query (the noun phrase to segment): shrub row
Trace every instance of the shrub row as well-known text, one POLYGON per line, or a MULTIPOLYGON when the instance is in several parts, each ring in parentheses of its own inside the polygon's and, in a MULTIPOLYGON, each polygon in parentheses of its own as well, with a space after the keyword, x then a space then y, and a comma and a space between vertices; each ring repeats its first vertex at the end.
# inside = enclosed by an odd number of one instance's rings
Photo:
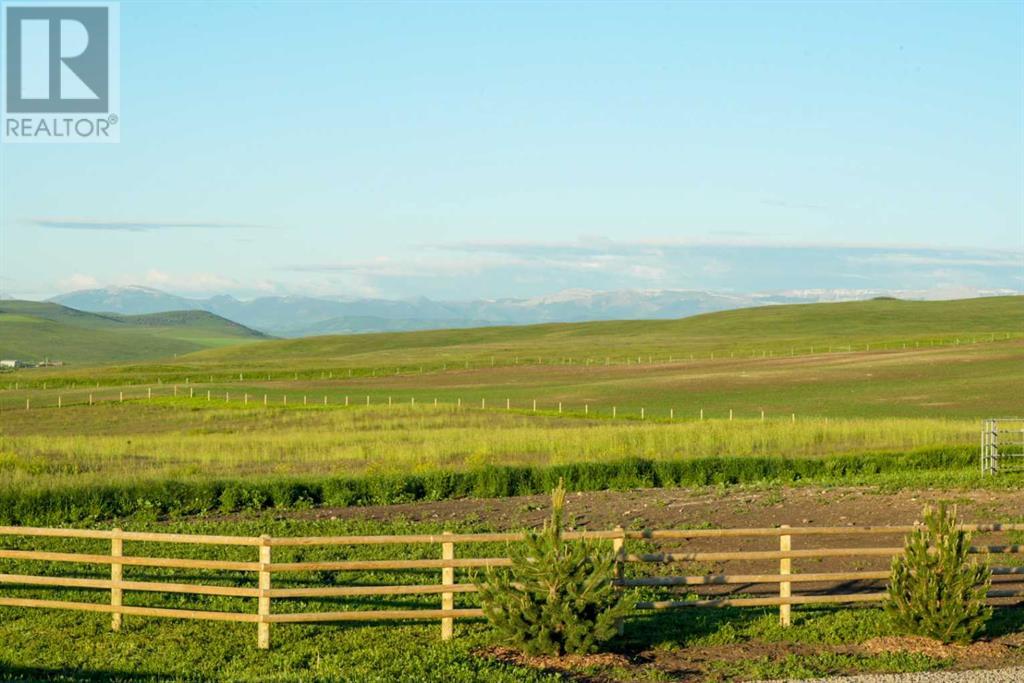
POLYGON ((902 474, 912 471, 974 471, 977 450, 966 446, 918 450, 910 453, 872 453, 819 458, 749 457, 716 457, 658 460, 631 458, 609 462, 589 462, 541 467, 517 466, 493 466, 467 471, 443 471, 421 474, 395 474, 354 477, 261 478, 257 480, 163 481, 41 489, 0 489, 0 525, 46 525, 96 522, 132 516, 155 518, 274 509, 337 507, 431 501, 468 497, 488 498, 547 493, 562 479, 568 489, 577 491, 618 490, 640 487, 673 487, 811 481, 842 483, 843 479, 902 474))

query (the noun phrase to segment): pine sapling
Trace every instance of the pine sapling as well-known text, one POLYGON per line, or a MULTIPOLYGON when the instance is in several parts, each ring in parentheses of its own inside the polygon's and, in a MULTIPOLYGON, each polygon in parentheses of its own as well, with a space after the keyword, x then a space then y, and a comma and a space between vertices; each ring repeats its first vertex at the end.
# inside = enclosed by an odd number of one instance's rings
POLYGON ((613 583, 615 576, 615 556, 611 549, 590 541, 565 542, 563 538, 563 517, 565 490, 561 481, 552 494, 552 516, 540 532, 530 532, 523 543, 510 546, 511 568, 507 570, 489 570, 478 586, 485 617, 509 641, 531 654, 587 653, 595 651, 599 644, 612 638, 617 633, 617 622, 629 612, 627 605, 613 583))
POLYGON ((981 631, 993 611, 985 604, 992 573, 987 566, 976 562, 969 557, 971 536, 958 526, 955 510, 949 511, 944 504, 937 509, 926 507, 924 514, 924 524, 907 537, 903 554, 893 559, 888 597, 885 607, 897 628, 908 634, 932 637, 945 643, 970 641, 981 631))

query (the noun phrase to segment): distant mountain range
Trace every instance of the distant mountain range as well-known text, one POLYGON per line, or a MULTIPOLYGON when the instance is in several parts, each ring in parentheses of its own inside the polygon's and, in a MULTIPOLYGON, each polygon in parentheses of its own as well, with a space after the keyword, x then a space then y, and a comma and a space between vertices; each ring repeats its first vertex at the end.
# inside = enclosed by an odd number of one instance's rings
POLYGON ((269 296, 244 301, 225 294, 203 299, 186 298, 139 285, 77 291, 53 297, 50 301, 83 311, 132 315, 188 310, 203 310, 275 336, 292 337, 346 333, 397 331, 603 320, 658 319, 680 318, 703 313, 764 305, 865 299, 887 294, 904 294, 870 290, 813 290, 760 294, 739 294, 670 290, 639 290, 604 292, 588 290, 569 290, 537 298, 464 301, 435 301, 423 298, 405 300, 355 299, 297 296, 269 296))

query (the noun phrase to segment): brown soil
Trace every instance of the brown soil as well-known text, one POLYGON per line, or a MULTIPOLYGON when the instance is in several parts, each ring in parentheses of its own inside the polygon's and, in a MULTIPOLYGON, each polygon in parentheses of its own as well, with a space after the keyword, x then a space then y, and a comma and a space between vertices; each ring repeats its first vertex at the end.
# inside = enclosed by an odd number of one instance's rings
MULTIPOLYGON (((727 489, 644 489, 570 494, 566 503, 568 521, 575 529, 605 530, 620 526, 631 529, 774 527, 780 525, 841 527, 907 525, 920 519, 923 506, 945 501, 956 505, 959 516, 968 522, 1006 522, 1024 519, 1024 491, 970 491, 926 490, 914 492, 884 493, 865 487, 750 489, 735 487, 727 489)), ((548 496, 537 495, 502 499, 468 499, 395 505, 320 509, 282 513, 286 516, 322 519, 410 520, 434 522, 480 520, 501 531, 541 526, 548 515, 548 496)), ((778 540, 772 537, 741 537, 737 538, 707 538, 661 543, 651 551, 751 551, 778 550, 778 540)), ((828 548, 901 547, 903 534, 793 537, 793 549, 828 548)), ((849 557, 793 560, 794 572, 874 571, 888 569, 889 559, 878 556, 849 557)), ((777 573, 777 560, 745 561, 740 572, 736 561, 691 563, 674 567, 693 573, 777 573)), ((771 585, 742 584, 709 587, 699 592, 720 595, 739 593, 754 595, 777 590, 771 585)), ((1007 543, 1006 533, 988 533, 975 535, 975 544, 1007 543)), ((847 592, 880 590, 878 582, 860 581, 844 585, 847 592)), ((1020 587, 1020 575, 994 577, 996 587, 1020 587)), ((804 582, 800 589, 809 593, 824 586, 804 582)))
MULTIPOLYGON (((785 524, 796 526, 854 526, 908 524, 918 520, 925 504, 947 501, 957 505, 959 514, 967 521, 992 522, 1024 517, 1024 490, 980 491, 923 490, 914 492, 884 493, 868 487, 797 487, 776 489, 732 487, 726 489, 643 489, 578 493, 568 496, 567 510, 575 527, 582 529, 609 529, 619 525, 627 528, 746 527, 769 527, 785 524)), ((281 514, 301 518, 433 521, 480 519, 499 529, 515 529, 540 526, 548 515, 548 497, 543 495, 497 499, 466 499, 381 506, 326 508, 281 514)))
POLYGON ((1005 660, 1015 654, 1020 647, 1019 639, 1008 637, 991 641, 980 641, 968 644, 945 644, 930 638, 916 636, 879 637, 865 642, 861 646, 863 651, 869 653, 902 652, 922 654, 941 659, 955 658, 959 664, 969 667, 988 665, 988 662, 1005 660))
POLYGON ((639 680, 670 680, 684 682, 719 680, 708 670, 711 664, 719 665, 755 659, 777 661, 787 657, 828 653, 852 655, 871 655, 900 652, 921 654, 950 662, 949 669, 961 671, 1019 666, 1024 660, 1024 644, 1009 637, 963 645, 949 645, 924 637, 884 637, 853 645, 814 645, 772 642, 752 642, 723 645, 665 649, 652 649, 628 655, 608 653, 590 655, 544 656, 530 656, 511 648, 501 647, 481 648, 476 654, 507 663, 565 675, 572 680, 591 683, 639 680))

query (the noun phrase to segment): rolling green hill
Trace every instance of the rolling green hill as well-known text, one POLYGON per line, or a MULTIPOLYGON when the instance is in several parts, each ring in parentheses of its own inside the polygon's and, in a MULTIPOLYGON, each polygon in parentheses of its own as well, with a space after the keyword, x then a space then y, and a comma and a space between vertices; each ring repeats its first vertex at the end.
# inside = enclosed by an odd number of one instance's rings
POLYGON ((266 339, 265 335, 213 314, 202 311, 186 311, 134 316, 87 313, 52 303, 24 301, 0 301, 0 358, 28 361, 58 360, 74 364, 88 364, 143 360, 188 353, 202 349, 266 339))
MULTIPOLYGON (((206 338, 202 326, 159 327, 165 315, 133 319, 107 318, 139 333, 161 330, 162 336, 147 338, 149 360, 91 369, 31 371, 35 381, 45 377, 55 386, 83 384, 130 385, 189 382, 216 395, 261 396, 280 403, 286 394, 317 396, 335 405, 356 397, 365 402, 441 402, 523 408, 537 400, 540 410, 585 408, 601 416, 616 407, 620 416, 664 417, 676 409, 678 415, 738 416, 795 414, 859 417, 975 417, 1020 413, 1019 386, 1024 380, 1024 296, 938 302, 883 300, 743 309, 676 320, 624 321, 315 337, 225 346, 169 358, 172 345, 238 341, 206 338)), ((82 342, 84 350, 102 349, 105 355, 142 351, 131 347, 137 336, 103 330, 120 349, 82 342)))
POLYGON ((888 299, 852 302, 769 306, 720 312, 673 320, 617 321, 354 335, 342 335, 267 341, 255 346, 207 350, 180 360, 191 364, 321 366, 334 362, 349 363, 403 363, 432 362, 446 358, 457 360, 507 359, 511 356, 530 357, 603 358, 645 355, 686 357, 690 354, 744 352, 769 349, 781 353, 848 344, 860 345, 896 341, 917 342, 968 335, 1024 333, 1024 295, 948 301, 907 301, 888 299))

